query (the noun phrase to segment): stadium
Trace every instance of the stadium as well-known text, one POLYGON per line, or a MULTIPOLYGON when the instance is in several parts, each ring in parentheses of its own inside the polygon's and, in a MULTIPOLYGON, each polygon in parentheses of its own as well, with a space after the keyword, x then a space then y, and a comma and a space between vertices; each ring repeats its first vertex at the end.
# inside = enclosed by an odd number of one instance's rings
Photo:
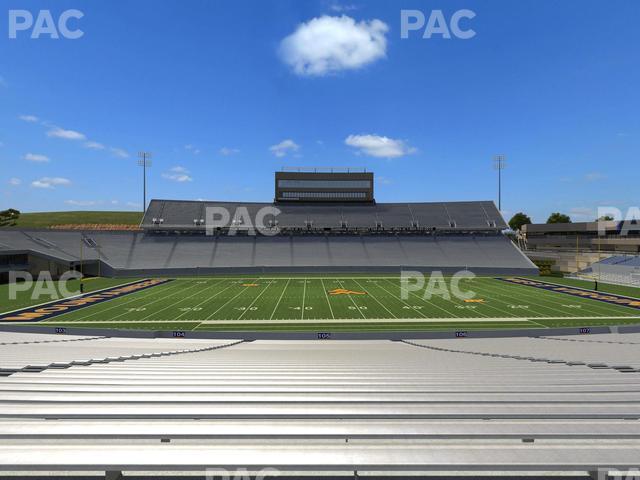
POLYGON ((633 301, 581 290, 578 285, 564 285, 527 277, 537 275, 537 268, 502 231, 508 227, 492 201, 396 204, 376 203, 373 190, 374 175, 370 172, 277 171, 273 203, 248 203, 151 200, 137 232, 103 231, 3 230, 0 235, 4 260, 16 262, 30 273, 77 271, 98 279, 83 281, 89 288, 109 278, 109 286, 80 300, 65 300, 13 310, 0 317, 7 324, 67 327, 192 331, 277 330, 290 331, 457 330, 503 328, 587 327, 638 323, 638 313, 633 301), (439 275, 446 290, 455 275, 467 274, 455 284, 474 293, 467 298, 431 294, 435 283, 400 277, 410 275, 439 275))
POLYGON ((605 284, 599 293, 587 281, 545 277, 503 231, 508 227, 492 201, 390 204, 376 202, 371 171, 276 171, 273 203, 152 200, 135 231, 35 229, 0 229, 0 257, 6 275, 82 274, 82 280, 67 280, 76 290, 66 297, 37 305, 31 298, 37 285, 17 284, 18 296, 3 309, 0 384, 2 403, 0 467, 10 472, 43 471, 83 477, 134 478, 141 474, 262 476, 387 477, 391 475, 426 476, 507 473, 513 475, 583 472, 590 476, 632 468, 638 452, 637 344, 640 337, 640 301, 605 284))
POLYGON ((11 0, 0 12, 0 283, 0 479, 185 480, 394 480, 616 480, 640 478, 640 208, 637 204, 640 95, 638 4, 627 0, 399 2, 380 0, 186 0, 86 1, 11 0))

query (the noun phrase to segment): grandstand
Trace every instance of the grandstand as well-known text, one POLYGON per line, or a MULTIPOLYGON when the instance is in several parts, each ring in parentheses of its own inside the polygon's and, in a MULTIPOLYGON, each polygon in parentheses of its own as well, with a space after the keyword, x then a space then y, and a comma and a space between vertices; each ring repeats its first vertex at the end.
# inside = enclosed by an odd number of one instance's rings
MULTIPOLYGON (((367 201, 296 201, 290 196, 284 202, 258 203, 152 200, 141 223, 142 232, 20 230, 0 229, 0 257, 20 258, 34 270, 44 268, 56 272, 74 268, 89 274, 115 276, 284 272, 303 272, 312 269, 316 272, 398 272, 402 269, 451 272, 470 270, 478 274, 536 274, 538 269, 500 232, 507 227, 493 202, 376 203, 371 189, 366 195, 367 201)), ((318 193, 316 188, 304 189, 300 185, 326 186, 338 183, 341 191, 319 193, 347 195, 351 192, 342 186, 356 184, 355 194, 360 191, 361 182, 373 182, 373 173, 340 173, 338 181, 327 180, 327 173, 311 173, 296 180, 286 179, 302 192, 318 193)), ((275 195, 284 195, 279 189, 275 195)))
POLYGON ((576 276, 582 278, 592 278, 602 282, 626 285, 640 286, 640 256, 628 255, 615 255, 594 263, 588 267, 578 272, 576 276))
POLYGON ((404 266, 411 269, 454 271, 469 269, 479 274, 536 274, 537 270, 508 239, 499 234, 453 235, 375 235, 297 236, 293 235, 265 236, 160 236, 143 233, 115 232, 92 232, 84 235, 79 232, 41 231, 14 231, 2 230, 0 234, 0 251, 3 256, 28 256, 30 265, 36 265, 36 259, 52 272, 63 272, 70 267, 79 269, 82 261, 84 273, 114 276, 272 272, 301 272, 312 268, 316 271, 335 272, 356 271, 397 272, 404 266), (89 248, 82 238, 88 238, 97 245, 89 248))

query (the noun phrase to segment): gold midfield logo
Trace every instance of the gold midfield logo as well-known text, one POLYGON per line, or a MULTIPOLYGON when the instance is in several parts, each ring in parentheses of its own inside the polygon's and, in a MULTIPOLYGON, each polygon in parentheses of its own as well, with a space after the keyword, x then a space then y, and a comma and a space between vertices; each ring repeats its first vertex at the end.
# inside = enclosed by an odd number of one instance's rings
POLYGON ((337 288, 329 291, 327 292, 331 295, 366 295, 366 292, 362 292, 349 290, 342 288, 337 288))

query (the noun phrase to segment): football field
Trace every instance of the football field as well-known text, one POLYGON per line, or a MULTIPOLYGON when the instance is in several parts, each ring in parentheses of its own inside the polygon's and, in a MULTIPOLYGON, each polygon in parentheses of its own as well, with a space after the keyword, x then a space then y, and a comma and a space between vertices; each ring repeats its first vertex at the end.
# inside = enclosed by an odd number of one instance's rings
POLYGON ((466 293, 465 298, 458 297, 450 279, 446 279, 444 293, 441 287, 431 295, 423 289, 410 291, 402 286, 398 276, 365 276, 291 277, 244 276, 170 279, 139 291, 40 320, 39 324, 92 327, 167 330, 313 330, 328 329, 333 331, 354 330, 441 330, 586 326, 640 323, 640 309, 629 306, 511 283, 502 279, 480 277, 460 281, 459 289, 466 293))

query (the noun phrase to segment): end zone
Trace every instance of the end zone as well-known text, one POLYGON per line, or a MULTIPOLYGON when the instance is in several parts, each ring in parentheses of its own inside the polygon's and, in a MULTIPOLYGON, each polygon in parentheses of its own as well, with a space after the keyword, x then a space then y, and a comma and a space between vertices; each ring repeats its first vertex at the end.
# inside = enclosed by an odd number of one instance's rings
POLYGON ((495 279, 514 284, 527 286, 550 291, 569 295, 577 297, 586 298, 602 302, 636 309, 640 310, 640 299, 620 295, 611 293, 601 293, 596 291, 575 287, 567 286, 530 279, 518 277, 504 277, 495 279))
POLYGON ((89 293, 70 298, 55 301, 39 306, 25 308, 12 312, 0 314, 0 322, 28 322, 48 320, 53 317, 89 306, 137 292, 171 281, 171 279, 145 279, 122 286, 110 288, 96 292, 89 293))

